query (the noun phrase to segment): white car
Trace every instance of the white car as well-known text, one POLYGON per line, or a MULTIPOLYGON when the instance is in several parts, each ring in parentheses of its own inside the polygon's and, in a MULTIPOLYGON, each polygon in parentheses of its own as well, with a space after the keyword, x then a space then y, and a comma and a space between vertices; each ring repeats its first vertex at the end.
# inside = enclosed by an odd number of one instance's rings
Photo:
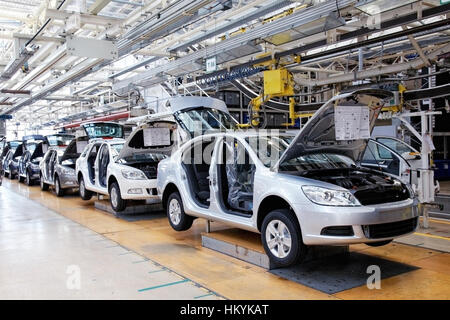
MULTIPOLYGON (((114 188, 113 194, 117 196, 118 188, 117 179, 125 179, 126 174, 121 172, 121 170, 115 171, 109 164, 114 163, 126 140, 119 138, 112 139, 92 139, 86 147, 80 156, 76 161, 76 175, 78 180, 80 197, 84 200, 88 200, 92 197, 93 193, 108 195, 110 191, 114 188)), ((119 206, 119 204, 111 199, 114 209, 119 211, 124 208, 119 206)), ((129 181, 128 185, 133 185, 133 181, 129 181)))
POLYGON ((126 141, 121 139, 103 140, 95 139, 90 142, 76 163, 76 172, 78 179, 81 197, 85 200, 89 200, 94 193, 109 195, 112 208, 117 212, 123 211, 126 207, 126 200, 143 200, 150 199, 159 200, 157 192, 157 173, 158 163, 170 155, 172 151, 196 135, 211 132, 236 128, 237 123, 230 115, 224 102, 215 98, 203 97, 177 97, 169 99, 166 105, 170 111, 165 113, 144 117, 141 124, 133 131, 126 141))

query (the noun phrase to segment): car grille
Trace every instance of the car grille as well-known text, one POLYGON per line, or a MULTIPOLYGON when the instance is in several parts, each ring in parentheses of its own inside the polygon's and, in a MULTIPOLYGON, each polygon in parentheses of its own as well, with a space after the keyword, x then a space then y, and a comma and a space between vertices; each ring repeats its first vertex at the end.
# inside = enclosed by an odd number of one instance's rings
POLYGON ((378 224, 370 225, 362 225, 364 233, 367 238, 374 239, 387 238, 394 237, 409 233, 415 230, 418 222, 418 217, 410 219, 391 223, 378 224))
POLYGON ((354 195, 362 205, 368 205, 384 203, 388 203, 400 201, 408 199, 409 195, 406 189, 402 188, 384 188, 379 190, 375 190, 371 189, 362 191, 357 191, 354 195))

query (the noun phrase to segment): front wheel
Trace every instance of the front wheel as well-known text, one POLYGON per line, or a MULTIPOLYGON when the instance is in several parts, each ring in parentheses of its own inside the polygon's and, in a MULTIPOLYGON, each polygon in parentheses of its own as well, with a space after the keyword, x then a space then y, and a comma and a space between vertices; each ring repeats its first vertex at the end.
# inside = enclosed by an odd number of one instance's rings
POLYGON ((110 187, 109 189, 109 193, 111 206, 115 212, 119 212, 123 211, 126 207, 126 202, 123 198, 122 200, 120 189, 117 183, 118 182, 113 182, 110 187))
POLYGON ((183 231, 187 230, 192 226, 193 222, 193 217, 186 215, 184 209, 181 197, 178 192, 173 192, 168 198, 166 208, 167 206, 167 215, 171 226, 174 230, 179 231, 183 231))
POLYGON ((22 176, 21 177, 19 173, 18 178, 18 182, 23 183, 24 182, 24 178, 22 176))
POLYGON ((82 200, 90 200, 92 197, 93 193, 90 191, 86 189, 85 184, 83 177, 80 177, 79 182, 79 193, 82 200))
POLYGON ((55 192, 57 197, 63 197, 64 195, 64 189, 61 188, 61 186, 60 181, 58 176, 55 176, 55 192))
POLYGON ((40 178, 40 187, 42 191, 47 191, 49 189, 49 185, 48 184, 44 182, 44 179, 41 173, 40 178))
POLYGON ((295 216, 288 209, 279 209, 270 212, 264 219, 263 221, 261 233, 261 238, 265 251, 274 267, 287 267, 298 263, 302 261, 306 255, 307 248, 302 241, 302 236, 300 228, 295 216))
POLYGON ((6 178, 8 178, 9 174, 7 173, 9 172, 3 171, 3 176, 6 178))
POLYGON ((392 242, 392 240, 387 240, 383 241, 375 242, 369 242, 365 244, 372 247, 378 247, 386 245, 392 242))

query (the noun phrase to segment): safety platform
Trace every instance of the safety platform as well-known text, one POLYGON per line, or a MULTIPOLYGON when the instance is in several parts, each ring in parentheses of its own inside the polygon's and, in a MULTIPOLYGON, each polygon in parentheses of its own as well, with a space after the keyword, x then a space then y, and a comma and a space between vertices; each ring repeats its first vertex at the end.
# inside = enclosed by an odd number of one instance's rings
MULTIPOLYGON (((272 269, 276 267, 271 265, 268 257, 264 251, 259 234, 239 229, 227 229, 217 231, 202 233, 202 246, 236 258, 267 269, 272 269)), ((304 261, 310 261, 334 255, 345 254, 349 252, 349 246, 315 246, 310 248, 304 261)))
POLYGON ((202 234, 202 246, 264 268, 269 269, 269 272, 284 279, 301 284, 328 294, 333 294, 353 288, 365 285, 370 274, 376 268, 383 271, 380 275, 380 280, 417 270, 417 267, 357 252, 350 252, 348 246, 310 246, 306 257, 301 264, 285 268, 276 268, 272 266, 262 246, 259 234, 237 229, 226 229, 202 234))
POLYGON ((95 208, 106 212, 112 214, 117 217, 121 217, 133 215, 140 215, 150 213, 162 212, 163 208, 161 202, 152 200, 142 201, 134 201, 128 204, 124 210, 119 213, 115 212, 111 205, 109 201, 105 199, 102 200, 96 200, 94 203, 95 208))

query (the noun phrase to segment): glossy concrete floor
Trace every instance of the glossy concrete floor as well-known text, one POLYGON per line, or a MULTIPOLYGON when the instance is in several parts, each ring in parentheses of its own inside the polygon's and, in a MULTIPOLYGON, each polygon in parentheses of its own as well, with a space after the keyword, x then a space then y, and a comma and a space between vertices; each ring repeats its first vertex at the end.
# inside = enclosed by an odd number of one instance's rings
POLYGON ((37 202, 29 200, 25 195, 16 193, 7 188, 0 188, 0 299, 172 299, 217 298, 214 294, 195 283, 121 246, 117 243, 69 219, 49 210, 37 202))
MULTIPOLYGON (((85 202, 74 195, 59 199, 50 192, 41 192, 38 186, 30 187, 6 179, 0 190, 0 285, 0 298, 86 298, 201 299, 227 298, 232 299, 450 299, 450 254, 440 249, 430 249, 421 241, 411 244, 394 243, 384 247, 372 248, 362 245, 351 246, 350 250, 420 267, 417 270, 382 280, 380 290, 369 290, 365 285, 330 295, 276 276, 261 268, 202 247, 201 234, 205 229, 204 221, 197 219, 190 231, 179 233, 173 231, 165 218, 135 221, 125 221, 93 208, 93 200, 85 202), (79 270, 81 288, 76 290, 76 275, 79 270)), ((440 231, 439 245, 448 250, 448 221, 433 221, 432 226, 440 231)), ((431 238, 433 229, 413 236, 425 239, 431 238)), ((213 223, 213 231, 226 227, 213 223)), ((407 238, 404 242, 415 241, 407 238)))

